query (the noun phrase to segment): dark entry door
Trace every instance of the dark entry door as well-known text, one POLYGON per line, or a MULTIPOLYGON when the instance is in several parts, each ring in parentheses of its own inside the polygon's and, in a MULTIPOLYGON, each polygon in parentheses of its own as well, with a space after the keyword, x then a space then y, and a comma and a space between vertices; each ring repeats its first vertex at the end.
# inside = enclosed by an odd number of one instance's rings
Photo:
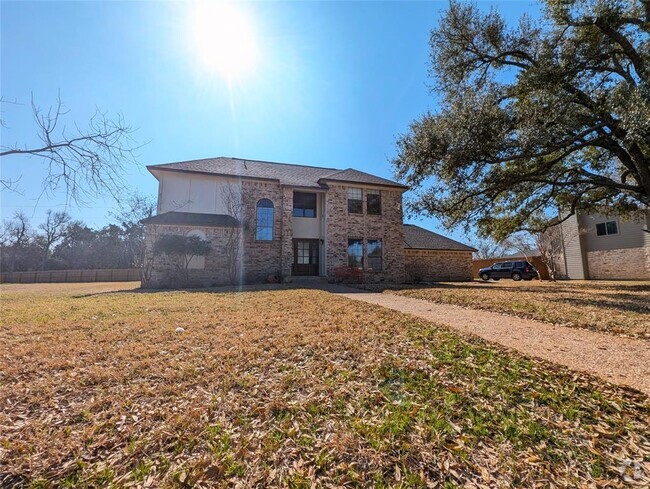
POLYGON ((319 275, 319 239, 294 239, 294 254, 293 275, 304 275, 302 276, 313 275, 315 276, 319 275))

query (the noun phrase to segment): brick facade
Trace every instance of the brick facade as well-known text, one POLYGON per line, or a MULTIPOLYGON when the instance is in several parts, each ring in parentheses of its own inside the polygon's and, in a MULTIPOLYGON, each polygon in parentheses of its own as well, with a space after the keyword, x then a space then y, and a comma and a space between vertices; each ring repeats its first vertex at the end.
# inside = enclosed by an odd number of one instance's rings
POLYGON ((591 251, 587 253, 588 274, 590 279, 609 279, 650 280, 650 247, 641 247, 637 248, 632 248, 596 251, 591 251))
POLYGON ((143 286, 154 288, 169 288, 191 286, 216 286, 230 283, 228 251, 226 251, 227 233, 234 231, 228 228, 146 225, 146 250, 145 269, 143 273, 143 286), (173 260, 166 255, 153 252, 153 245, 159 237, 165 234, 176 234, 185 235, 195 231, 201 232, 206 240, 210 241, 212 248, 210 252, 204 259, 204 267, 200 269, 188 269, 189 281, 179 271, 173 260))
POLYGON ((242 181, 242 202, 244 211, 243 265, 243 281, 249 283, 266 282, 269 276, 281 276, 282 270, 282 249, 287 232, 286 224, 283 219, 284 203, 284 195, 282 187, 278 183, 270 182, 242 181), (258 201, 265 198, 271 200, 274 206, 274 218, 273 239, 269 241, 259 241, 255 239, 256 229, 256 208, 258 201))
MULTIPOLYGON (((364 279, 369 282, 382 281, 396 283, 418 280, 428 281, 441 280, 470 280, 472 276, 471 252, 457 252, 405 249, 402 209, 402 189, 381 188, 381 215, 367 215, 367 188, 352 184, 330 184, 324 198, 323 214, 325 218, 324 255, 320 259, 326 261, 326 276, 333 278, 337 267, 348 266, 348 239, 363 239, 364 265, 368 263, 367 240, 382 239, 382 271, 365 270, 364 279), (363 189, 363 214, 348 213, 348 191, 350 187, 363 189)), ((242 222, 238 261, 240 274, 237 282, 254 283, 266 282, 270 275, 286 281, 290 278, 293 262, 293 188, 274 182, 243 180, 242 185, 240 214, 239 218, 242 222), (270 199, 274 207, 273 239, 269 241, 256 241, 256 207, 259 199, 270 199)), ((213 286, 231 283, 226 248, 228 234, 233 229, 204 227, 147 225, 147 252, 154 264, 148 285, 152 287, 178 287, 179 281, 172 263, 164 256, 153 256, 152 246, 162 233, 186 234, 199 229, 211 243, 213 249, 205 259, 205 268, 189 270, 190 286, 213 286)))
POLYGON ((399 283, 404 281, 404 244, 402 206, 402 190, 381 190, 382 208, 382 215, 368 215, 366 193, 368 189, 363 188, 363 214, 348 214, 348 188, 361 188, 361 185, 349 185, 331 185, 326 195, 326 210, 327 216, 326 227, 327 273, 328 277, 333 277, 335 267, 347 266, 348 260, 347 251, 348 239, 362 239, 364 244, 364 263, 367 263, 366 243, 368 239, 382 239, 382 260, 383 268, 381 272, 365 272, 365 279, 372 282, 377 281, 383 281, 399 283))
POLYGON ((448 281, 471 281, 473 278, 472 259, 472 252, 458 251, 427 250, 415 249, 405 249, 404 253, 406 281, 411 282, 448 281))

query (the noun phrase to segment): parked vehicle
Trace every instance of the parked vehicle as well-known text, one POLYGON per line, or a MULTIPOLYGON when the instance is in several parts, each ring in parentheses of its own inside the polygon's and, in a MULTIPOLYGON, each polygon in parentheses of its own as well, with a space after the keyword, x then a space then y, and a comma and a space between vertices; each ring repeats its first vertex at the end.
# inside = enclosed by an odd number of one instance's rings
POLYGON ((496 263, 490 267, 481 269, 479 271, 479 276, 482 280, 486 281, 490 279, 497 281, 503 278, 510 278, 516 281, 525 280, 531 280, 534 278, 538 278, 538 271, 533 265, 526 261, 509 261, 496 263))

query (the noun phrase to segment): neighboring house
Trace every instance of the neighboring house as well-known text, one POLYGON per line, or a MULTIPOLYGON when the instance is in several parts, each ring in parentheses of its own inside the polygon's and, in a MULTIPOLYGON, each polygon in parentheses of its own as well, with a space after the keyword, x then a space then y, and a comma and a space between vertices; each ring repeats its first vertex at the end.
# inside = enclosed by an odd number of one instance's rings
POLYGON ((472 254, 476 249, 412 224, 403 224, 404 235, 405 277, 407 282, 450 281, 464 281, 469 280, 473 277, 472 262, 472 254))
POLYGON ((157 215, 145 220, 148 262, 150 266, 147 285, 154 287, 175 286, 172 264, 167 257, 153 252, 154 244, 162 234, 197 235, 212 242, 212 250, 206 257, 193 257, 189 263, 189 276, 192 285, 216 285, 234 282, 228 270, 237 269, 237 282, 289 281, 294 276, 318 276, 332 278, 344 267, 363 269, 364 280, 400 283, 409 280, 472 280, 471 254, 474 249, 418 227, 403 224, 402 195, 408 187, 392 181, 353 169, 344 170, 220 157, 208 159, 149 166, 149 170, 159 182, 157 215), (235 236, 236 250, 231 248, 235 236))
POLYGON ((633 219, 600 215, 578 214, 572 216, 561 225, 560 234, 561 240, 559 266, 562 276, 571 279, 639 279, 650 280, 650 210, 644 217, 633 219))

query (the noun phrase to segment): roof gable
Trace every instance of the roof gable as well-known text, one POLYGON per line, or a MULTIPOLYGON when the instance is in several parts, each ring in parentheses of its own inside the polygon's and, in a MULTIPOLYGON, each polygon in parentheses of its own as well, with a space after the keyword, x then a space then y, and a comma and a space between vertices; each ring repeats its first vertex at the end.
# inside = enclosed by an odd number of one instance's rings
POLYGON ((405 248, 416 249, 440 250, 461 251, 468 251, 472 252, 477 251, 476 249, 454 240, 412 224, 403 224, 405 248))
POLYGON ((349 169, 337 171, 321 179, 325 181, 336 181, 386 186, 397 186, 395 187, 409 188, 406 186, 387 179, 350 168, 349 169))

